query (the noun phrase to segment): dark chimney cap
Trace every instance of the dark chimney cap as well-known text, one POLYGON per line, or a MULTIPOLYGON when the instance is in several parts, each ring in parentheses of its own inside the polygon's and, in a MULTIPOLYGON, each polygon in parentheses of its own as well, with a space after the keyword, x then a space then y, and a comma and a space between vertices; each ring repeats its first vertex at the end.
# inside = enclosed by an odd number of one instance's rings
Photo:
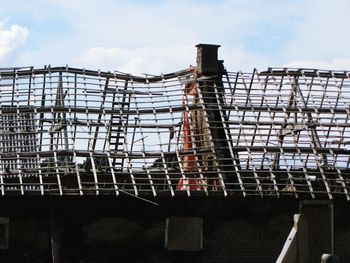
POLYGON ((202 43, 198 44, 194 47, 198 47, 196 48, 201 47, 210 47, 208 48, 212 47, 214 48, 214 47, 218 48, 222 46, 214 44, 205 44, 202 43))

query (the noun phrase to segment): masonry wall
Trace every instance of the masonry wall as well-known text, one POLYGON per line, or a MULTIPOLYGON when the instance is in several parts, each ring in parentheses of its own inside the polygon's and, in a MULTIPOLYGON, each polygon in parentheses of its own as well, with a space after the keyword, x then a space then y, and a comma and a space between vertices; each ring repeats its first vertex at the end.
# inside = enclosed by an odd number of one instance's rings
MULTIPOLYGON (((48 219, 48 207, 54 207, 56 214, 56 225, 60 262, 166 262, 274 262, 277 258, 293 224, 293 214, 297 213, 299 204, 296 200, 254 199, 205 198, 163 199, 155 200, 161 205, 155 206, 136 199, 122 198, 88 198, 40 199, 6 199, 0 200, 0 216, 9 218, 9 248, 0 250, 0 262, 51 262, 51 248, 48 219), (168 251, 164 248, 165 230, 165 219, 170 216, 198 216, 203 218, 203 249, 199 252, 180 252, 168 251)), ((340 255, 342 262, 348 262, 350 258, 350 220, 348 204, 335 204, 335 252, 340 255)))

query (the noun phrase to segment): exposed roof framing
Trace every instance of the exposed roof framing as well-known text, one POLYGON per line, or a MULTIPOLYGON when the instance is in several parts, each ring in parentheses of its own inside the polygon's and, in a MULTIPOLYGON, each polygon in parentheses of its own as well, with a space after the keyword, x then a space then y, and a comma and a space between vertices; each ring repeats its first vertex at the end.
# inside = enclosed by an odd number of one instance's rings
POLYGON ((24 195, 28 194, 51 195, 111 195, 130 194, 138 196, 175 195, 238 195, 277 196, 290 195, 303 198, 333 198, 340 195, 349 200, 350 174, 350 72, 329 71, 310 69, 270 69, 260 73, 256 70, 250 73, 224 71, 222 76, 207 77, 199 75, 194 68, 159 76, 136 77, 128 74, 105 72, 63 67, 36 69, 30 67, 0 69, 0 195, 24 195))

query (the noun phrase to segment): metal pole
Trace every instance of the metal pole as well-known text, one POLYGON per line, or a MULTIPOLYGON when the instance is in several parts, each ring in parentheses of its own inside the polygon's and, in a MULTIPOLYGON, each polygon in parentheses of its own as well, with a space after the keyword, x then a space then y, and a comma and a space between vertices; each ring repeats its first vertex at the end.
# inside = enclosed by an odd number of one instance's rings
POLYGON ((58 239, 56 223, 56 217, 55 208, 53 207, 49 204, 48 212, 49 220, 49 230, 51 249, 52 263, 59 263, 59 252, 58 239))

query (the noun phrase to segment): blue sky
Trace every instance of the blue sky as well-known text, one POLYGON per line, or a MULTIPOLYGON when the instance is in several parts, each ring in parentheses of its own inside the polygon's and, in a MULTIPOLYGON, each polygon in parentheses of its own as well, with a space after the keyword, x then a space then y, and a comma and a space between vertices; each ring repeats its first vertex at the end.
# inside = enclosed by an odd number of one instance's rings
POLYGON ((0 67, 33 65, 39 67, 48 64, 55 66, 66 65, 105 70, 117 70, 136 74, 145 73, 157 74, 178 70, 195 63, 195 45, 199 43, 220 44, 219 57, 224 59, 226 67, 230 70, 252 71, 254 67, 263 70, 270 66, 313 67, 327 69, 350 69, 350 61, 348 25, 350 25, 350 1, 344 0, 327 1, 323 0, 278 0, 219 0, 215 1, 183 0, 174 1, 166 0, 133 0, 129 1, 95 0, 21 0, 0 0, 0 67))

